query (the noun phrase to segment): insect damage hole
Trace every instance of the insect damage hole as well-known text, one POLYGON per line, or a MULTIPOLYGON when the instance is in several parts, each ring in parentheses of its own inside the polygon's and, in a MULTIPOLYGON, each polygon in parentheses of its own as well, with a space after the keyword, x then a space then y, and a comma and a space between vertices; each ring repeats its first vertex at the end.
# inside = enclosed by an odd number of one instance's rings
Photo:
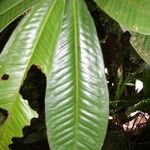
POLYGON ((9 75, 7 74, 3 74, 1 78, 3 80, 8 80, 9 79, 9 75))
POLYGON ((43 147, 43 141, 44 143, 44 149, 49 149, 48 141, 46 137, 41 135, 41 139, 37 139, 40 140, 35 143, 34 145, 35 141, 31 141, 34 143, 29 143, 27 144, 25 143, 27 138, 31 136, 31 135, 35 133, 40 134, 38 133, 45 135, 46 131, 45 116, 45 109, 44 105, 46 86, 46 77, 44 73, 43 74, 40 68, 42 67, 38 65, 32 65, 29 70, 28 69, 27 75, 20 89, 20 93, 23 98, 24 99, 28 101, 30 107, 39 113, 38 118, 33 118, 30 125, 23 128, 22 133, 23 131, 23 137, 19 138, 20 137, 13 137, 12 140, 13 143, 10 145, 9 146, 12 150, 28 149, 28 145, 32 145, 32 149, 37 149, 37 145, 38 145, 38 149, 42 149, 43 147))
POLYGON ((4 124, 8 116, 8 114, 7 110, 0 108, 0 126, 4 124))
POLYGON ((30 107, 39 113, 40 112, 44 109, 44 103, 46 87, 46 77, 44 73, 43 74, 41 70, 40 70, 38 66, 34 65, 32 65, 29 70, 28 70, 26 79, 24 80, 23 84, 20 89, 20 94, 22 95, 23 99, 28 100, 30 107))

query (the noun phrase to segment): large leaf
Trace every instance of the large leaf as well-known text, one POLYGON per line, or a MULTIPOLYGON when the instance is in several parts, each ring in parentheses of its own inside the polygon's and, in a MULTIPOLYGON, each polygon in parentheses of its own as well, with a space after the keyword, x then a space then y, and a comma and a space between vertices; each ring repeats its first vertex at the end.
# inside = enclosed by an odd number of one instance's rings
POLYGON ((5 27, 12 21, 17 17, 20 15, 25 11, 31 7, 37 0, 0 0, 0 31, 5 27))
POLYGON ((32 11, 32 12, 28 14, 15 31, 6 46, 3 52, 0 57, 0 107, 7 110, 9 114, 8 117, 3 126, 0 127, 0 150, 7 150, 12 137, 17 135, 17 137, 22 135, 22 129, 25 125, 29 124, 31 118, 37 115, 30 108, 25 100, 22 99, 19 93, 20 88, 26 76, 28 70, 31 66, 33 64, 37 65, 47 76, 50 71, 54 53, 53 54, 54 44, 56 40, 60 27, 61 23, 64 4, 64 0, 60 1, 45 0, 41 0, 37 5, 32 11))
MULTIPOLYGON (((93 22, 83 0, 63 0, 65 3, 65 8, 63 18, 62 26, 59 34, 59 38, 54 42, 55 46, 55 57, 50 79, 47 84, 46 104, 46 119, 48 139, 52 150, 97 150, 101 149, 106 132, 109 108, 108 107, 108 95, 105 76, 104 69, 103 59, 100 48, 99 43, 93 22)), ((55 19, 51 19, 52 23, 57 17, 55 13, 55 19)), ((60 0, 56 1, 60 4, 60 0)), ((51 29, 53 31, 55 27, 51 29)))
POLYGON ((120 24, 121 27, 124 32, 127 31, 129 31, 132 36, 131 37, 130 42, 135 49, 139 55, 146 63, 150 64, 150 35, 146 35, 138 33, 128 29, 128 28, 120 24))
POLYGON ((150 35, 150 10, 149 12, 150 6, 150 1, 148 0, 94 0, 104 11, 114 19, 123 25, 128 27, 130 29, 134 31, 139 32, 150 35))
POLYGON ((143 59, 144 60, 149 64, 150 64, 150 35, 146 35, 131 31, 129 32, 133 35, 132 36, 130 41, 133 46, 137 52, 143 59))

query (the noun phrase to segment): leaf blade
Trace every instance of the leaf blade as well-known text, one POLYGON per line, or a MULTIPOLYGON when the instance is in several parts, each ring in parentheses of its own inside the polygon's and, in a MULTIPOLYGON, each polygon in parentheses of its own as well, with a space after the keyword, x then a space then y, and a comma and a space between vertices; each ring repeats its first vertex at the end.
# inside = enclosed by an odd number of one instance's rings
POLYGON ((145 34, 150 34, 150 27, 149 29, 150 23, 149 19, 150 17, 150 11, 149 13, 150 4, 148 1, 148 0, 139 1, 131 0, 130 1, 126 0, 121 0, 123 1, 117 0, 95 0, 95 1, 99 7, 100 7, 109 15, 118 22, 123 25, 127 27, 131 30, 145 34))
POLYGON ((131 31, 130 31, 132 35, 132 36, 130 41, 132 45, 140 56, 146 63, 150 64, 150 35, 146 35, 131 31))
POLYGON ((127 27, 120 25, 123 31, 126 32, 124 31, 129 31, 132 36, 131 37, 130 42, 136 51, 139 55, 146 63, 150 64, 150 59, 149 61, 150 55, 150 35, 146 35, 136 32, 133 31, 128 29, 127 27))
POLYGON ((10 0, 12 1, 6 0, 1 0, 0 3, 0 22, 1 20, 0 27, 0 31, 2 30, 11 22, 16 18, 19 16, 33 5, 38 1, 36 0, 31 0, 33 1, 27 0, 10 0))
POLYGON ((93 21, 91 18, 83 1, 72 1, 66 0, 65 11, 62 27, 55 51, 56 51, 53 67, 50 78, 47 84, 46 105, 46 112, 47 132, 50 146, 54 150, 78 150, 76 149, 98 150, 102 145, 104 139, 107 126, 108 110, 108 96, 102 56, 93 21), (88 138, 88 144, 86 140, 87 140, 88 138))
POLYGON ((29 14, 25 17, 17 28, 14 32, 6 46, 0 57, 0 75, 1 79, 4 74, 8 74, 9 76, 8 80, 0 80, 0 107, 7 110, 9 114, 7 119, 4 124, 0 130, 0 141, 1 149, 4 150, 8 149, 8 144, 10 144, 12 136, 21 136, 22 134, 21 130, 25 125, 29 124, 30 120, 34 116, 38 116, 30 109, 29 105, 24 111, 24 107, 19 107, 19 114, 15 119, 14 114, 16 109, 15 103, 19 103, 25 105, 26 101, 18 97, 20 88, 26 76, 28 70, 33 64, 37 65, 48 77, 49 70, 51 67, 52 63, 53 53, 54 55, 53 48, 53 44, 49 43, 49 40, 44 39, 51 39, 53 42, 56 37, 54 36, 57 34, 59 27, 61 23, 61 15, 60 15, 63 9, 63 1, 58 3, 58 1, 47 0, 43 0, 37 4, 29 14), (53 8, 54 14, 59 15, 56 19, 50 14, 53 8), (19 120, 19 118, 25 114, 23 125, 19 120), (18 133, 13 129, 13 125, 17 124, 18 133), (53 18, 53 22, 49 22, 49 18, 53 18), (54 28, 54 30, 49 30, 49 28, 54 28), (12 133, 9 136, 8 131, 12 133), (11 115, 13 115, 13 119, 11 119, 11 115), (28 115, 32 113, 34 115, 28 115), (59 7, 59 9, 56 8, 59 7))

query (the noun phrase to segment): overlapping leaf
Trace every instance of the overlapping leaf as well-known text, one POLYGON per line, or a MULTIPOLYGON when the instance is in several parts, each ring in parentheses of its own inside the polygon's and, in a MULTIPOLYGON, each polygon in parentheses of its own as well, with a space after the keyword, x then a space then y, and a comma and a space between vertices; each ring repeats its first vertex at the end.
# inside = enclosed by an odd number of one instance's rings
POLYGON ((131 35, 131 37, 130 42, 135 49, 139 55, 146 63, 150 64, 150 35, 146 35, 138 33, 128 29, 127 27, 120 24, 121 27, 124 32, 127 31, 129 31, 131 35))
POLYGON ((8 111, 8 117, 3 126, 0 127, 0 150, 7 150, 10 143, 13 136, 22 136, 22 129, 25 125, 29 124, 31 118, 37 115, 32 111, 25 100, 22 99, 19 93, 19 90, 26 76, 28 70, 32 64, 38 65, 38 68, 41 68, 44 73, 48 75, 53 59, 53 48, 55 45, 55 40, 61 24, 62 13, 64 5, 64 1, 48 0, 42 0, 37 5, 32 11, 32 12, 28 14, 15 31, 6 46, 3 52, 0 57, 0 107, 8 111), (3 80, 7 75, 7 79, 3 80))
POLYGON ((0 58, 0 77, 2 78, 0 81, 0 107, 7 110, 9 114, 7 119, 3 126, 0 129, 0 149, 4 150, 8 149, 7 145, 9 144, 12 136, 21 136, 21 130, 24 125, 28 124, 30 120, 35 114, 29 107, 26 101, 23 100, 19 94, 19 90, 28 70, 33 63, 45 73, 47 77, 51 77, 47 86, 48 86, 46 102, 46 114, 48 137, 51 146, 53 150, 68 150, 72 149, 76 150, 80 149, 91 150, 97 150, 101 148, 105 135, 107 126, 108 108, 108 96, 105 76, 102 56, 94 25, 92 20, 83 1, 75 0, 42 0, 22 22, 12 36, 4 50, 0 58), (2 80, 4 75, 7 75, 7 80, 2 80))
POLYGON ((0 0, 0 31, 5 27, 12 21, 17 17, 22 14, 22 13, 28 9, 36 2, 38 1, 36 0, 0 0))
POLYGON ((142 33, 150 35, 150 10, 149 12, 150 6, 150 1, 148 0, 94 0, 104 11, 114 19, 123 25, 126 26, 131 30, 142 33))
POLYGON ((137 52, 141 57, 142 59, 143 57, 143 60, 149 64, 150 64, 150 35, 146 35, 130 31, 132 35, 131 40, 132 41, 130 41, 133 46, 137 52))
MULTIPOLYGON (((105 135, 107 126, 108 114, 108 96, 102 55, 94 25, 90 15, 85 5, 83 0, 62 0, 65 2, 65 6, 62 25, 60 32, 60 36, 58 38, 55 42, 57 44, 54 49, 56 49, 54 62, 49 82, 47 83, 46 106, 46 114, 47 132, 50 145, 52 150, 97 150, 101 149, 105 135)), ((60 0, 56 0, 59 2, 60 4, 60 0)), ((51 30, 54 30, 54 26, 51 30)))

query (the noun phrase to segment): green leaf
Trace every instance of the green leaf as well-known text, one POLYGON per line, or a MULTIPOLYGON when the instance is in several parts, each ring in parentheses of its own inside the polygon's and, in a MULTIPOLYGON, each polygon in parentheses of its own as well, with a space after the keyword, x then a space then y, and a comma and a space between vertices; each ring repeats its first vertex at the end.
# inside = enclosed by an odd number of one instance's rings
POLYGON ((37 0, 0 0, 0 32, 3 29, 11 22, 17 17, 20 15, 32 6, 37 0))
POLYGON ((145 64, 142 71, 142 75, 143 87, 144 98, 149 98, 150 96, 150 65, 146 64, 145 64))
POLYGON ((146 34, 150 35, 150 10, 149 12, 150 6, 150 1, 148 0, 94 0, 105 12, 118 22, 125 26, 126 26, 131 30, 145 34, 146 34))
MULTIPOLYGON (((54 62, 47 85, 46 100, 45 104, 46 108, 46 119, 48 139, 52 150, 97 150, 101 149, 104 139, 106 133, 108 116, 109 111, 108 102, 108 97, 107 86, 105 77, 103 59, 96 32, 94 24, 83 0, 62 0, 65 4, 64 13, 62 16, 63 19, 61 29, 59 33, 54 36, 58 37, 53 43, 55 46, 55 55, 54 62)), ((51 12, 56 16, 52 19, 51 17, 51 22, 55 22, 55 19, 58 17, 56 13, 54 8, 51 12)), ((55 29, 55 25, 51 30, 53 31, 55 29)), ((59 3, 60 3, 60 0, 55 0, 59 3)))
POLYGON ((135 104, 131 106, 130 105, 126 111, 126 115, 128 115, 132 113, 132 112, 139 111, 139 110, 145 112, 149 111, 150 107, 150 99, 147 99, 143 100, 137 100, 139 101, 135 104))
POLYGON ((64 1, 41 0, 33 9, 22 21, 14 32, 6 46, 0 57, 0 107, 7 110, 9 114, 7 119, 4 124, 0 128, 0 150, 7 150, 10 143, 12 137, 22 136, 22 129, 24 126, 29 124, 31 118, 37 116, 30 108, 25 100, 22 99, 19 93, 20 88, 26 76, 28 70, 33 64, 38 66, 47 76, 51 69, 54 54, 53 51, 55 44, 53 44, 56 40, 59 30, 61 24, 62 16, 61 14, 63 10, 64 5, 64 1), (54 13, 51 13, 53 9, 54 13))
POLYGON ((124 32, 127 31, 129 31, 132 36, 131 37, 130 42, 139 55, 146 63, 150 64, 150 35, 146 35, 138 33, 128 29, 128 28, 120 24, 121 27, 124 32))
POLYGON ((22 136, 21 131, 22 127, 28 124, 31 118, 35 115, 19 94, 19 90, 26 76, 28 70, 32 64, 37 65, 45 73, 47 77, 51 76, 48 85, 46 105, 46 115, 48 131, 48 137, 53 149, 61 150, 72 149, 86 149, 95 150, 101 148, 105 135, 107 127, 108 113, 108 95, 104 70, 103 60, 98 40, 93 22, 83 1, 75 0, 72 1, 68 0, 42 0, 23 20, 13 34, 0 57, 0 107, 7 110, 9 114, 7 119, 0 129, 0 149, 4 150, 8 149, 8 144, 10 143, 13 136, 22 136), (53 61, 54 62, 53 69, 52 67, 53 61))
POLYGON ((140 56, 142 59, 143 57, 143 60, 149 64, 150 64, 150 35, 146 35, 131 31, 129 32, 133 35, 132 36, 130 41, 132 45, 140 56))

